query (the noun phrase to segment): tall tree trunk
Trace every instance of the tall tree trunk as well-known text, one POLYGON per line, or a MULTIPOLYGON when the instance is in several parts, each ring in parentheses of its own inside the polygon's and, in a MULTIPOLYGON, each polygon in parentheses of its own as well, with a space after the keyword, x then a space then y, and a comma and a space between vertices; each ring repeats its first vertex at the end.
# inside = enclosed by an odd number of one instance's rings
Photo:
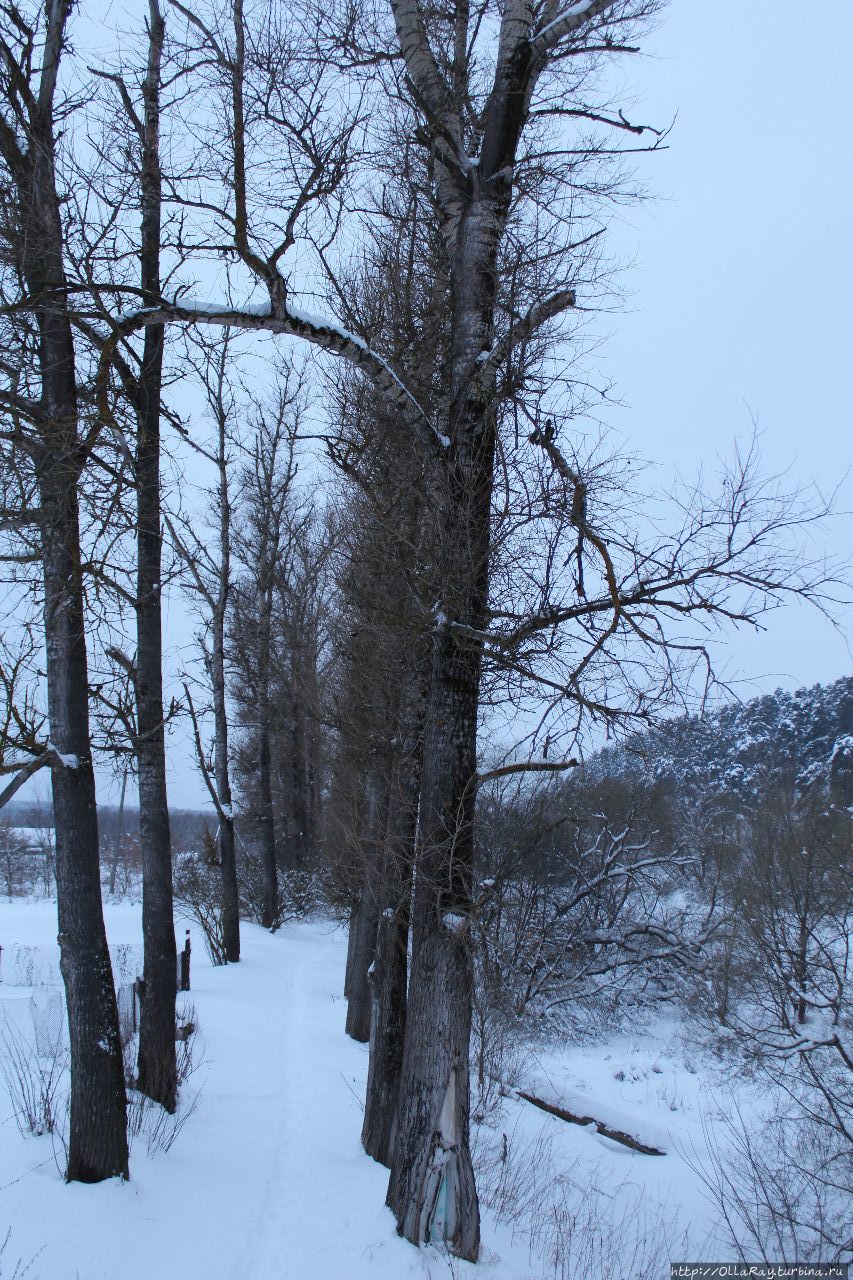
MULTIPOLYGON (((280 908, 272 784, 270 673, 272 610, 272 585, 264 581, 261 585, 261 604, 259 620, 258 684, 259 694, 258 764, 259 810, 263 875, 263 900, 261 922, 264 928, 272 928, 277 923, 280 908)), ((269 576, 270 566, 264 566, 264 575, 269 576)))
POLYGON ((110 896, 115 893, 118 865, 121 853, 121 846, 123 834, 126 791, 128 775, 127 765, 123 773, 117 822, 117 828, 113 855, 110 868, 109 890, 110 896))
POLYGON ((295 717, 293 737, 293 784, 292 795, 293 857, 295 868, 304 868, 309 865, 310 798, 308 788, 304 712, 297 705, 295 717))
POLYGON ((348 930, 348 943, 343 992, 344 997, 348 999, 351 990, 355 948, 355 943, 357 924, 358 903, 356 900, 350 908, 348 930))
POLYGON ((295 867, 300 868, 310 867, 311 845, 311 795, 309 749, 309 735, 307 731, 307 665, 309 660, 308 645, 305 636, 299 635, 295 640, 295 651, 292 670, 293 707, 292 756, 292 803, 291 810, 293 829, 292 849, 295 867))
POLYGON ((424 686, 423 672, 404 681, 400 738, 404 746, 395 768, 396 784, 389 824, 391 831, 383 881, 382 912, 378 927, 374 961, 369 976, 371 994, 370 1053, 362 1141, 366 1152, 390 1168, 392 1162, 407 1016, 408 950, 412 887, 422 765, 424 686))
POLYGON ((217 793, 223 815, 219 827, 219 846, 222 904, 222 928, 227 963, 237 963, 240 959, 239 894, 237 877, 236 850, 228 753, 228 725, 225 689, 224 646, 224 631, 214 623, 212 679, 214 714, 215 774, 217 793))
POLYGON ((397 1120, 397 1109, 404 1043, 406 1018, 407 951, 409 927, 409 903, 384 909, 378 924, 374 961, 369 974, 371 997, 370 1052, 362 1137, 362 1143, 366 1152, 379 1162, 390 1168, 397 1120))
POLYGON ((21 264, 39 334, 38 360, 41 379, 40 440, 35 459, 42 511, 42 543, 47 691, 50 737, 61 761, 52 769, 60 961, 67 1001, 71 1058, 71 1089, 67 1179, 91 1182, 128 1174, 125 1087, 116 1000, 102 908, 95 787, 89 728, 87 667, 77 485, 81 464, 74 351, 63 257, 63 232, 56 184, 53 102, 70 2, 61 0, 48 6, 38 99, 29 102, 28 150, 6 153, 16 183, 23 237, 21 264))
POLYGON ((368 973, 374 957, 378 924, 381 909, 382 881, 383 834, 387 816, 387 784, 380 781, 376 774, 370 773, 367 782, 368 797, 366 820, 366 852, 363 885, 355 917, 355 934, 349 971, 346 1033, 357 1041, 366 1042, 370 1039, 371 995, 368 973))
POLYGON ((370 1037, 371 997, 368 973, 374 957, 379 916, 379 909, 376 895, 375 868, 365 871, 365 880, 355 914, 355 927, 352 944, 350 972, 347 987, 348 1002, 345 1027, 347 1035, 360 1042, 367 1043, 370 1037))
POLYGON ((476 1261, 479 1249, 479 1215, 469 1143, 469 1052, 473 976, 467 924, 471 901, 473 779, 475 764, 479 666, 477 654, 459 647, 446 626, 437 636, 425 742, 420 836, 413 908, 413 951, 396 1133, 387 1201, 396 1214, 399 1232, 415 1244, 443 1240, 456 1255, 476 1261))
MULTIPOLYGON (((220 526, 220 555, 218 591, 212 602, 212 648, 209 673, 211 682, 214 719, 215 782, 220 809, 219 845, 222 905, 222 927, 226 958, 229 963, 240 962, 239 896, 229 756, 228 713, 226 697, 225 648, 225 623, 231 584, 231 514, 227 472, 227 446, 225 410, 220 396, 217 410, 218 424, 218 454, 220 526)), ((225 351, 220 362, 220 381, 224 376, 225 351)))
POLYGON ((279 909, 279 894, 274 815, 272 794, 270 728, 268 711, 261 710, 261 721, 258 737, 259 770, 258 775, 260 832, 263 875, 263 901, 261 923, 265 928, 272 928, 278 919, 279 909))
MULTIPOLYGON (((87 662, 84 630, 77 502, 74 479, 68 474, 67 455, 75 443, 69 424, 63 445, 51 449, 52 459, 41 464, 39 478, 43 513, 44 615, 47 664, 48 706, 51 741, 66 762, 52 771, 60 961, 67 1002, 71 1057, 70 1124, 66 1178, 92 1183, 113 1176, 128 1177, 125 1085, 114 984, 102 910, 95 787, 89 735, 87 662)), ((62 428, 54 398, 52 418, 58 435, 62 428)), ((46 320, 45 331, 58 327, 54 321, 46 320)), ((48 381, 63 367, 55 364, 48 381)), ((52 343, 43 341, 43 350, 50 350, 52 343)), ((70 342, 64 349, 70 359, 70 342)))
MULTIPOLYGON (((137 1084, 140 1090, 172 1112, 175 1108, 177 1085, 175 1042, 176 954, 173 913, 172 861, 166 777, 162 671, 161 573, 160 418, 164 329, 159 325, 145 329, 139 392, 136 462, 137 512, 137 641, 136 686, 140 840, 143 868, 144 995, 141 1005, 137 1084)), ((161 180, 159 162, 159 87, 164 24, 155 0, 150 0, 148 73, 143 85, 144 109, 141 275, 143 295, 154 304, 160 293, 161 180)))
POLYGON ((219 836, 219 849, 222 895, 222 931, 227 963, 237 963, 240 959, 239 899, 237 881, 235 837, 233 818, 220 823, 219 836))
POLYGON ((505 166, 512 156, 503 150, 487 157, 481 178, 489 193, 476 192, 461 217, 452 269, 452 337, 449 436, 441 560, 441 623, 436 629, 426 716, 417 871, 413 907, 413 951, 397 1129, 388 1196, 400 1233, 415 1244, 441 1239, 456 1256, 475 1261, 479 1251, 479 1212, 469 1143, 469 1062, 473 977, 468 921, 471 909, 477 726, 481 669, 480 647, 462 640, 453 623, 479 631, 486 625, 491 506, 495 445, 495 421, 488 387, 481 387, 474 376, 479 354, 492 342, 496 256, 509 202, 510 185, 505 166))

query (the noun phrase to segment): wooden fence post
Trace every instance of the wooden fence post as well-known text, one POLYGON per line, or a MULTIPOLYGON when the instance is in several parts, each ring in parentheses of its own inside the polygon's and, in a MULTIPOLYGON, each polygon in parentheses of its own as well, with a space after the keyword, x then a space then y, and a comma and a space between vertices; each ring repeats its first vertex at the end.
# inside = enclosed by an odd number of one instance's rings
POLYGON ((139 1021, 138 1011, 141 1012, 141 1001, 144 996, 145 990, 145 986, 144 979, 137 977, 133 984, 133 999, 132 1004, 133 1010, 132 1021, 134 1035, 138 1031, 139 1021))
POLYGON ((190 965, 191 951, 190 930, 187 928, 185 944, 183 950, 180 954, 180 978, 179 987, 181 991, 190 991, 190 965))

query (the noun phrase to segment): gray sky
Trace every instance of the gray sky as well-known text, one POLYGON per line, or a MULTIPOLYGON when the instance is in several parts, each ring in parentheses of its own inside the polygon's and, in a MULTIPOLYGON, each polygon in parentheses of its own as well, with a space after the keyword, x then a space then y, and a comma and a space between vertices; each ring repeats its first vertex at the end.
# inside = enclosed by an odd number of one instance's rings
MULTIPOLYGON (((666 488, 676 469, 687 476, 731 450, 732 440, 749 436, 756 418, 766 470, 788 470, 788 483, 815 482, 826 492, 836 485, 849 467, 853 386, 849 308, 853 290, 853 181, 850 170, 850 139, 853 134, 853 7, 842 0, 820 0, 805 13, 800 0, 742 5, 736 15, 693 0, 673 0, 657 31, 643 43, 647 54, 630 62, 625 80, 638 94, 631 118, 663 126, 677 115, 667 150, 639 160, 639 174, 657 196, 623 214, 610 239, 615 251, 628 261, 625 310, 596 326, 605 338, 595 360, 627 407, 610 419, 628 447, 660 464, 660 484, 666 488)), ((735 635, 719 653, 726 676, 743 680, 743 697, 780 686, 791 688, 836 678, 851 670, 850 652, 843 637, 810 611, 789 609, 772 616, 765 635, 735 635)), ((170 741, 170 796, 175 806, 207 804, 184 734, 170 741)), ((837 519, 826 534, 831 550, 843 554, 852 542, 850 517, 837 519)), ((848 482, 838 504, 850 509, 853 489, 848 482)), ((110 798, 105 778, 100 797, 110 798)))

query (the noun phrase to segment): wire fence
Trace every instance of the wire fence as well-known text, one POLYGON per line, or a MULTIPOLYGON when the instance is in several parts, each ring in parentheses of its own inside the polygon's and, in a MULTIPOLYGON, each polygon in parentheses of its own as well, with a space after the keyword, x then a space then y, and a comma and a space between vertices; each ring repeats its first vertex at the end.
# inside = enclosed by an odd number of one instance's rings
MULTIPOLYGON (((62 986, 58 946, 12 944, 0 948, 0 1007, 3 1017, 31 1040, 38 1056, 49 1056, 68 1043, 67 1011, 62 986), (32 989, 30 995, 16 994, 22 988, 32 989)), ((109 947, 115 983, 121 1043, 125 1046, 138 1031, 140 1006, 144 985, 140 976, 143 972, 143 947, 138 944, 120 944, 109 947)), ((182 991, 190 990, 190 931, 186 930, 185 946, 177 955, 177 988, 182 991)))

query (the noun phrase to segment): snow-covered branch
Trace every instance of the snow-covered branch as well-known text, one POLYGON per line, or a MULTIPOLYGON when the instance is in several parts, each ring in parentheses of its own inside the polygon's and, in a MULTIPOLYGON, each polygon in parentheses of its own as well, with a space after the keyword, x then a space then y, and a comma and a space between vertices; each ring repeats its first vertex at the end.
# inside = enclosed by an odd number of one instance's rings
POLYGON ((514 323, 507 332, 488 352, 484 352, 480 360, 480 377, 485 378, 502 364, 516 347, 528 341, 543 324, 575 306, 576 298, 575 291, 569 287, 555 292, 531 307, 526 314, 514 323))
POLYGON ((370 376, 385 398, 398 408, 423 445, 439 457, 449 445, 447 437, 438 431, 414 395, 390 365, 361 338, 337 324, 334 320, 304 311, 288 302, 282 302, 274 307, 269 303, 236 307, 187 299, 172 302, 163 301, 159 306, 141 309, 125 317, 104 345, 101 358, 100 393, 101 425, 110 418, 107 395, 108 370, 118 343, 131 333, 156 324, 182 323, 267 332, 302 338, 315 346, 341 356, 370 376))
POLYGON ((579 2, 565 8, 537 33, 531 43, 531 49, 534 59, 540 59, 552 49, 565 37, 610 8, 615 4, 615 0, 579 0, 579 2))

